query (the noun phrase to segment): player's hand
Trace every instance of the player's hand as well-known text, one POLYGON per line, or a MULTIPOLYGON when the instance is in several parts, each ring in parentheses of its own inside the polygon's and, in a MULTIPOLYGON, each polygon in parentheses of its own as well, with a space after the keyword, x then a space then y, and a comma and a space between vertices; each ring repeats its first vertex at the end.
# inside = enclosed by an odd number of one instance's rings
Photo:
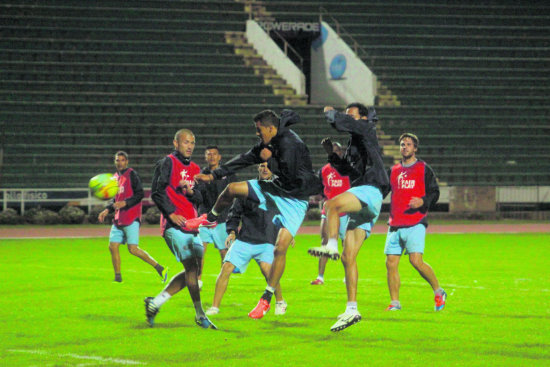
POLYGON ((290 244, 290 245, 293 249, 295 246, 295 239, 293 238, 290 244))
POLYGON ((263 148, 261 152, 260 153, 260 157, 264 162, 269 160, 272 156, 272 154, 271 150, 267 148, 263 148))
POLYGON ((333 144, 331 140, 331 138, 327 137, 321 141, 321 145, 322 145, 326 153, 329 155, 333 153, 333 144))
POLYGON ((182 227, 185 225, 186 221, 185 217, 173 213, 169 215, 169 217, 172 222, 180 227, 182 227))
POLYGON ((412 197, 409 203, 409 207, 414 208, 412 209, 417 209, 423 206, 424 205, 424 201, 422 198, 416 197, 412 197))
POLYGON ((325 106, 323 112, 325 113, 329 111, 333 110, 335 109, 331 106, 325 106))
POLYGON ((236 235, 234 231, 231 231, 231 232, 227 237, 225 241, 225 246, 226 248, 230 248, 234 241, 235 241, 236 235))
POLYGON ((98 221, 101 223, 103 223, 105 219, 109 212, 109 211, 110 210, 107 209, 103 210, 103 211, 99 213, 98 217, 98 221))
POLYGON ((197 183, 204 182, 208 183, 214 180, 214 176, 211 174, 196 174, 194 177, 194 181, 197 183))
POLYGON ((113 208, 116 210, 118 210, 125 207, 127 205, 126 202, 127 201, 118 201, 113 204, 113 208))

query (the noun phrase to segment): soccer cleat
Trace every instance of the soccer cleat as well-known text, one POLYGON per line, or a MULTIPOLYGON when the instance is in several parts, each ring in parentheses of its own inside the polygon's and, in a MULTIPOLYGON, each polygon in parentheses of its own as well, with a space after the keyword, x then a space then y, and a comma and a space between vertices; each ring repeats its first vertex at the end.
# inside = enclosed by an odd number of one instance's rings
POLYGON ((396 305, 390 304, 386 309, 386 311, 399 311, 401 310, 401 306, 400 305, 396 305))
POLYGON ((312 285, 323 285, 324 283, 325 282, 321 279, 317 278, 309 283, 312 285))
POLYGON ((445 303, 447 295, 445 291, 444 290, 440 293, 438 293, 436 294, 434 299, 435 303, 435 308, 434 306, 435 311, 439 311, 443 309, 445 307, 445 303))
POLYGON ((196 317, 195 320, 196 324, 201 327, 207 329, 213 329, 217 330, 217 327, 205 316, 198 316, 200 317, 196 317))
POLYGON ((283 315, 286 313, 287 305, 286 301, 282 300, 284 301, 276 302, 274 314, 277 315, 283 315))
POLYGON ((337 249, 327 248, 325 253, 321 256, 329 257, 331 259, 336 261, 337 260, 340 258, 340 255, 337 249))
POLYGON ((308 254, 315 257, 321 257, 326 251, 326 246, 321 246, 317 247, 313 247, 308 249, 308 254))
POLYGON ((168 274, 169 268, 164 268, 160 275, 162 280, 162 283, 166 283, 168 276, 168 274))
POLYGON ((152 302, 154 298, 152 297, 147 297, 144 299, 145 307, 145 311, 147 319, 148 324, 149 323, 150 327, 154 327, 154 320, 159 311, 159 308, 152 302))
POLYGON ((215 315, 219 313, 220 312, 219 308, 215 307, 210 307, 210 308, 206 310, 205 314, 208 315, 215 315))
POLYGON ((211 222, 207 220, 207 214, 202 214, 202 215, 196 218, 190 219, 185 222, 185 226, 187 229, 194 230, 198 230, 200 226, 201 227, 205 227, 212 228, 216 226, 218 222, 211 222))
POLYGON ((261 298, 255 308, 251 311, 248 314, 249 317, 255 319, 261 319, 270 309, 270 305, 268 301, 262 298, 261 298))
POLYGON ((358 311, 354 311, 350 312, 347 312, 339 316, 337 322, 332 326, 330 330, 334 332, 337 332, 349 327, 361 321, 361 316, 358 311))

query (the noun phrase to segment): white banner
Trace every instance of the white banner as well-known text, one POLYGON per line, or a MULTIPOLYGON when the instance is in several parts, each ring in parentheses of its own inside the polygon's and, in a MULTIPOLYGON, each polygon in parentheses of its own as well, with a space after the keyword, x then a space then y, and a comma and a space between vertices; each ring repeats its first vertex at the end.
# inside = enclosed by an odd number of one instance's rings
POLYGON ((373 106, 376 93, 376 76, 326 22, 322 22, 321 36, 312 43, 311 58, 311 104, 343 106, 353 102, 359 102, 369 106, 373 106))

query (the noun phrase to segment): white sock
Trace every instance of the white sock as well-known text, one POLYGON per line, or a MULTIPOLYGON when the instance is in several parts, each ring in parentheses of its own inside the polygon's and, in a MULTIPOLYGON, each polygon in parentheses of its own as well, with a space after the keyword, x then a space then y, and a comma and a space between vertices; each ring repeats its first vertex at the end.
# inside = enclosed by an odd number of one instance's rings
POLYGON ((319 274, 317 278, 318 279, 322 281, 324 281, 324 275, 319 274))
POLYGON ((357 302, 347 302, 346 309, 346 313, 356 312, 358 308, 357 306, 357 302))
POLYGON ((267 285, 265 289, 271 293, 273 294, 275 291, 276 290, 272 287, 268 285, 267 285))
POLYGON ((163 291, 153 299, 153 303, 159 308, 171 298, 171 295, 167 292, 165 291, 163 291))
POLYGON ((332 239, 332 238, 327 241, 327 248, 332 249, 336 251, 338 251, 338 243, 337 239, 332 239))
POLYGON ((216 311, 219 312, 219 308, 217 307, 212 306, 211 308, 210 306, 210 310, 216 311))

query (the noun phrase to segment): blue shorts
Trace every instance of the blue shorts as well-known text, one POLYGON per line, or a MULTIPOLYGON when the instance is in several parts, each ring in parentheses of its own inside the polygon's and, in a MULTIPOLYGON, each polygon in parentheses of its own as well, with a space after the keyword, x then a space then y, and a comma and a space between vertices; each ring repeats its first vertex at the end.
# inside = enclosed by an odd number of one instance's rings
POLYGON ((424 253, 426 227, 421 223, 411 227, 399 228, 393 231, 389 228, 386 240, 384 251, 386 255, 401 255, 405 248, 407 254, 414 253, 424 253))
POLYGON ((199 237, 202 243, 213 243, 218 250, 226 249, 225 242, 228 235, 226 231, 226 223, 219 223, 216 227, 212 228, 204 227, 199 227, 199 237))
POLYGON ((305 200, 301 200, 296 198, 280 196, 263 190, 257 180, 248 180, 249 193, 248 198, 260 204, 259 208, 263 210, 273 210, 277 213, 273 219, 273 223, 279 228, 284 227, 294 236, 296 235, 305 217, 308 207, 308 202, 305 200))
POLYGON ((196 234, 186 233, 173 227, 165 230, 164 239, 171 251, 179 262, 182 262, 190 258, 202 258, 204 250, 202 243, 196 234))
POLYGON ((268 243, 262 244, 252 244, 241 241, 237 239, 233 243, 225 257, 224 262, 229 262, 235 266, 237 271, 235 272, 244 273, 246 270, 249 263, 253 258, 257 263, 264 262, 268 264, 272 264, 274 256, 274 245, 268 243))
MULTIPOLYGON (((349 219, 349 215, 345 215, 340 217, 339 237, 340 237, 341 240, 344 241, 345 236, 349 219)), ((326 219, 326 215, 323 214, 321 217, 322 219, 326 219)))
POLYGON ((380 213, 383 198, 381 191, 376 187, 368 185, 363 185, 361 186, 354 187, 346 191, 352 194, 358 198, 362 204, 362 208, 359 212, 353 213, 349 213, 350 218, 348 225, 348 230, 352 230, 359 227, 369 233, 376 222, 380 213))
POLYGON ((140 222, 136 220, 131 225, 125 226, 120 227, 113 224, 111 228, 109 239, 110 243, 117 243, 133 245, 139 245, 139 236, 140 222))

